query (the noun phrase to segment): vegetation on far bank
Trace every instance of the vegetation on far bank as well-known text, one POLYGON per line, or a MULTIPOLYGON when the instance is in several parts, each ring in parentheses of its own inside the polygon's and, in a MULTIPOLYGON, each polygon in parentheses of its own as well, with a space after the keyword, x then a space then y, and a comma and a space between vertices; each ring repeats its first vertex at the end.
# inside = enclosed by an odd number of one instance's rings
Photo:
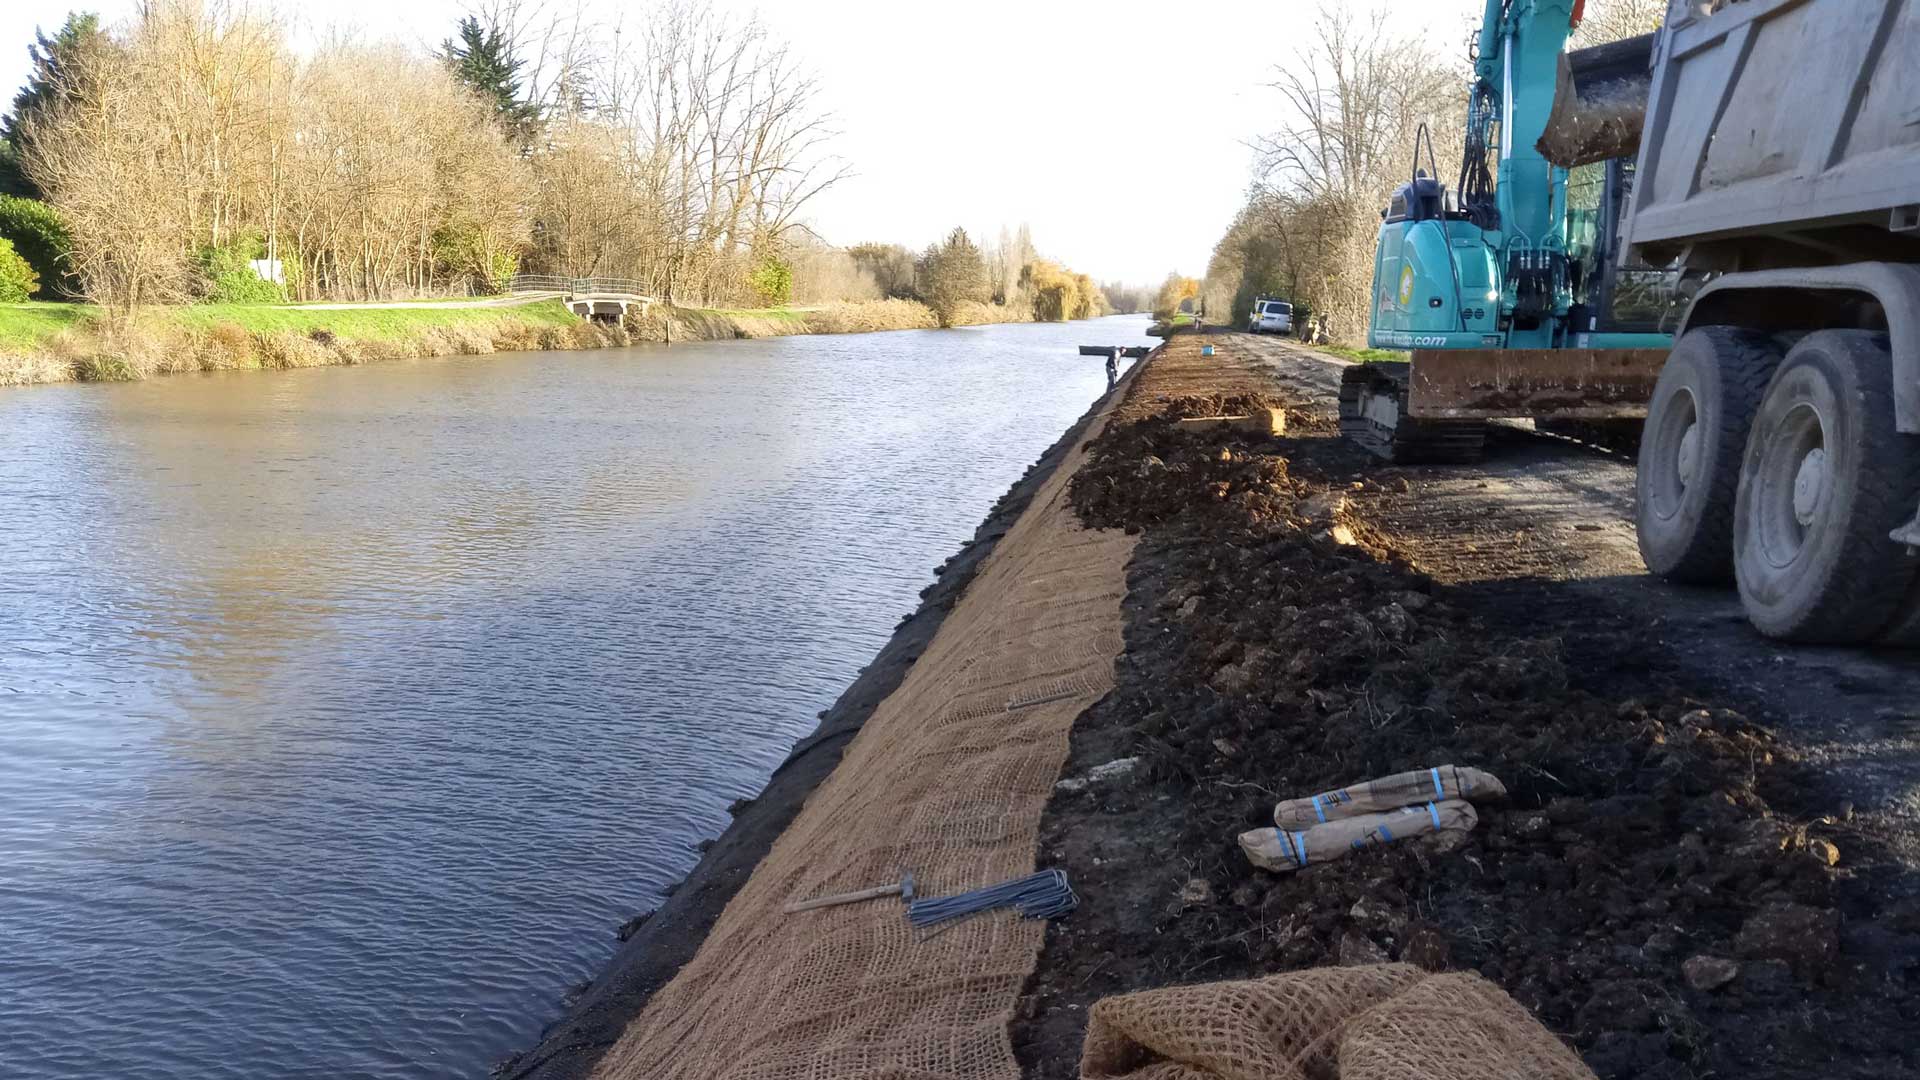
POLYGON ((132 380, 157 374, 240 369, 279 369, 351 364, 408 357, 486 353, 503 350, 588 348, 627 343, 632 338, 625 328, 593 323, 575 316, 556 300, 505 307, 311 309, 256 305, 199 305, 142 309, 129 318, 113 318, 92 305, 49 303, 0 305, 0 386, 69 381, 132 380))
MULTIPOLYGON (((1138 307, 1141 290, 1099 284, 1040 255, 1025 228, 979 243, 960 228, 920 252, 892 243, 833 248, 805 226, 801 211, 850 172, 833 152, 815 78, 764 25, 698 4, 660 4, 645 35, 575 33, 559 38, 530 21, 558 13, 510 6, 475 8, 433 54, 346 37, 299 56, 288 23, 267 8, 155 0, 117 26, 80 13, 32 44, 30 78, 0 122, 0 242, 0 299, 86 299, 128 325, 153 319, 144 309, 195 303, 226 310, 176 317, 195 329, 232 323, 261 334, 297 328, 294 315, 239 323, 231 305, 267 310, 276 303, 500 293, 516 272, 630 279, 639 293, 762 321, 842 303, 911 301, 932 310, 940 323, 1069 319, 1138 307)), ((405 322, 364 327, 370 339, 412 332, 405 322)))
POLYGON ((633 307, 621 323, 588 322, 553 300, 506 306, 344 307, 309 308, 283 305, 205 304, 143 309, 132 321, 112 319, 92 304, 41 302, 0 305, 0 386, 55 382, 132 380, 165 373, 346 365, 388 359, 528 350, 567 350, 646 343, 885 331, 1021 321, 1005 306, 963 301, 943 320, 930 306, 916 301, 887 299, 831 303, 808 308, 724 309, 633 307))

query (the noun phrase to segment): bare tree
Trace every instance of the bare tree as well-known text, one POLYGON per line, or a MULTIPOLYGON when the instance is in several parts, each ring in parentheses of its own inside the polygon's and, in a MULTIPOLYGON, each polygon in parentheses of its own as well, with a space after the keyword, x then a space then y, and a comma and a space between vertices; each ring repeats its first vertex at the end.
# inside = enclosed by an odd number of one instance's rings
POLYGON ((151 121, 151 100, 143 80, 119 77, 129 59, 117 45, 82 58, 62 72, 59 102, 25 120, 31 136, 23 167, 69 224, 74 244, 68 258, 86 296, 123 319, 140 305, 175 300, 184 295, 191 226, 175 187, 177 179, 169 164, 176 140, 151 121))
POLYGON ((1575 47, 1586 47, 1610 42, 1651 32, 1659 26, 1666 14, 1668 0, 1590 0, 1583 20, 1574 33, 1572 43, 1575 47))
POLYGON ((883 296, 902 299, 918 297, 916 260, 912 252, 899 244, 862 243, 848 249, 849 254, 864 271, 873 277, 883 296))
POLYGON ((1376 215, 1394 186, 1459 157, 1466 74, 1418 43, 1390 32, 1384 11, 1363 18, 1344 8, 1322 8, 1307 46, 1278 71, 1274 84, 1290 120, 1278 130, 1258 140, 1259 162, 1247 206, 1215 252, 1204 293, 1213 304, 1229 302, 1242 309, 1257 293, 1279 289, 1328 317, 1337 337, 1358 338, 1366 326, 1376 215), (1435 141, 1434 161, 1414 160, 1415 137, 1424 128, 1435 141))
POLYGON ((599 115, 627 131, 632 166, 644 199, 658 207, 665 234, 667 272, 683 289, 704 298, 738 291, 756 257, 780 252, 805 205, 849 173, 823 150, 832 133, 829 118, 817 108, 818 84, 756 20, 736 21, 714 12, 708 4, 675 0, 657 9, 598 80, 599 115))
POLYGON ((815 78, 757 22, 723 16, 699 0, 664 0, 633 21, 564 0, 477 0, 476 17, 511 43, 541 117, 532 138, 508 139, 498 126, 499 101, 483 102, 431 58, 394 46, 335 37, 302 62, 286 46, 286 27, 241 0, 146 0, 134 18, 108 35, 113 73, 36 123, 52 140, 29 166, 73 221, 88 290, 112 304, 131 305, 187 293, 198 262, 232 268, 238 250, 263 242, 297 296, 366 298, 499 285, 524 256, 546 271, 639 278, 654 292, 711 301, 746 299, 755 269, 786 271, 811 240, 802 216, 814 198, 848 174, 828 147, 833 133, 815 78))
POLYGON ((264 200, 276 119, 272 90, 294 65, 282 44, 283 28, 249 8, 219 0, 148 0, 130 31, 126 53, 132 70, 116 73, 116 78, 132 78, 150 100, 146 122, 164 134, 168 149, 165 162, 177 180, 175 192, 197 245, 216 248, 230 241, 235 228, 264 200))

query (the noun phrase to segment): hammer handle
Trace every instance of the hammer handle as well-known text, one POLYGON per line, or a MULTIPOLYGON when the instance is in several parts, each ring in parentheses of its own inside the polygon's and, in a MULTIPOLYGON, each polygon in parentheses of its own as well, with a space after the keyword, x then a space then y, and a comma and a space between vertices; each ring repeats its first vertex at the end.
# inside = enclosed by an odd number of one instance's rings
POLYGON ((788 904, 784 909, 786 913, 795 913, 815 909, 880 898, 901 893, 902 886, 897 883, 843 894, 832 895, 788 904))

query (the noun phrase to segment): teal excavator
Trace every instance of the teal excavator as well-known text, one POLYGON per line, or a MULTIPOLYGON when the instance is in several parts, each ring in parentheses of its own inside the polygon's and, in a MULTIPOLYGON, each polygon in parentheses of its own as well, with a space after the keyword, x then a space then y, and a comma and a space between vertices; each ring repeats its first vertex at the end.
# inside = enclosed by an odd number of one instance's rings
POLYGON ((1617 228, 1629 192, 1640 124, 1644 117, 1652 35, 1571 53, 1564 50, 1585 0, 1488 0, 1477 42, 1461 166, 1452 190, 1438 178, 1430 139, 1422 130, 1408 176, 1382 212, 1371 293, 1370 347, 1411 352, 1409 361, 1354 365, 1345 371, 1341 393, 1342 434, 1394 461, 1470 461, 1479 457, 1488 419, 1526 417, 1548 424, 1641 420, 1671 342, 1673 273, 1624 258, 1617 228))

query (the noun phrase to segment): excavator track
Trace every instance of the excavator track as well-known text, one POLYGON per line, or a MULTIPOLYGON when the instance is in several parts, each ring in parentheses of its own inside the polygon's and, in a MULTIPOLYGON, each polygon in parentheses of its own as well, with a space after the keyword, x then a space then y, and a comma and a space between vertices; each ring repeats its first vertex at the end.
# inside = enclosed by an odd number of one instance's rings
POLYGON ((1395 463, 1471 463, 1481 460, 1485 439, 1485 421, 1475 420, 1418 420, 1408 414, 1409 364, 1401 362, 1353 364, 1343 371, 1339 398, 1340 434, 1378 456, 1395 463))

